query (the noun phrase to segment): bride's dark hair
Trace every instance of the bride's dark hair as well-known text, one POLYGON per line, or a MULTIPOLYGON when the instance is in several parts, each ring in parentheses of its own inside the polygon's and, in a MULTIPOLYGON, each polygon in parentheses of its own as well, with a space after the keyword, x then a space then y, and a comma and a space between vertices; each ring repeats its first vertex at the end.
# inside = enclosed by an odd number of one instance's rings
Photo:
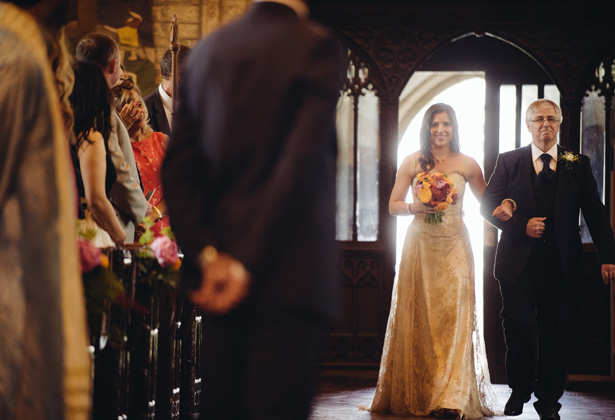
POLYGON ((432 145, 431 140, 431 125, 434 115, 439 113, 446 112, 451 120, 453 133, 450 145, 450 149, 452 153, 459 153, 460 149, 459 141, 458 124, 455 112, 451 106, 443 103, 439 103, 433 105, 427 109, 424 115, 420 132, 420 146, 421 156, 419 159, 422 171, 429 171, 436 165, 431 150, 432 145))

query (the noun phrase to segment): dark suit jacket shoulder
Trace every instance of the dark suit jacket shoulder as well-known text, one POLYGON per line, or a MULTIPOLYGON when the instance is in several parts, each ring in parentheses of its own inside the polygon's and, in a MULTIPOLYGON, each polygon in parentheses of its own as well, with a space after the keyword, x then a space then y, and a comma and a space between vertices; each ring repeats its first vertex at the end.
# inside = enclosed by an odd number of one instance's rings
MULTIPOLYGON (((173 120, 173 131, 163 168, 162 177, 173 229, 185 253, 188 266, 204 246, 211 244, 241 261, 254 274, 252 298, 262 305, 285 305, 307 308, 329 316, 335 307, 333 300, 334 285, 338 270, 335 236, 335 182, 337 147, 334 119, 344 65, 339 44, 325 30, 299 17, 288 7, 275 3, 255 3, 244 16, 213 34, 193 48, 180 81, 178 110, 173 120)), ((195 267, 183 280, 188 287, 196 287, 201 280, 195 267)))
POLYGON ((162 132, 170 137, 171 133, 169 124, 158 88, 158 86, 154 91, 145 97, 143 99, 147 108, 149 117, 149 123, 153 130, 158 132, 162 132))

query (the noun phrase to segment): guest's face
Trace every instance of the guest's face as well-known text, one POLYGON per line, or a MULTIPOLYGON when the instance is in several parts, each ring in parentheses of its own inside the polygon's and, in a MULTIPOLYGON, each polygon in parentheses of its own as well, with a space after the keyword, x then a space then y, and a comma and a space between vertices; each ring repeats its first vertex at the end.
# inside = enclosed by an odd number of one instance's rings
POLYGON ((430 128, 431 140, 432 146, 439 147, 450 146, 453 134, 453 126, 449 116, 447 112, 440 112, 433 115, 430 128))
POLYGON ((137 101, 137 105, 139 110, 138 118, 135 122, 135 124, 139 129, 143 129, 145 127, 146 123, 145 114, 144 110, 146 110, 146 106, 142 98, 139 96, 135 94, 135 95, 134 99, 137 101))
POLYGON ((532 136, 532 140, 535 145, 539 147, 546 147, 550 148, 556 143, 560 125, 559 119, 555 109, 550 106, 544 106, 537 109, 526 123, 529 131, 532 136))
POLYGON ((105 70, 105 76, 107 79, 108 84, 110 88, 122 82, 121 78, 125 78, 123 70, 121 67, 121 53, 118 47, 116 54, 115 65, 112 74, 105 70))

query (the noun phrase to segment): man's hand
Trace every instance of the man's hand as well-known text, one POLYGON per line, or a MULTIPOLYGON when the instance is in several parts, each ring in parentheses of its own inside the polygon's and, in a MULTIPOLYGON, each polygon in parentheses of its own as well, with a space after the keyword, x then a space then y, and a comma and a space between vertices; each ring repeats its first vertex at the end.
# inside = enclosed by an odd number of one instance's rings
POLYGON ((540 238, 544 232, 545 228, 545 223, 546 217, 534 217, 529 220, 526 227, 526 233, 529 237, 536 238, 540 238))
POLYGON ((201 267, 202 275, 202 280, 200 289, 189 293, 188 297, 194 304, 211 313, 218 314, 222 314, 226 313, 238 305, 248 294, 250 279, 250 275, 241 263, 227 254, 219 253, 214 260, 201 267))
POLYGON ((603 281, 606 285, 610 282, 614 282, 615 280, 615 265, 613 264, 602 264, 601 269, 603 281))
POLYGON ((506 221, 513 217, 513 209, 512 204, 508 201, 506 201, 502 203, 502 204, 495 208, 493 212, 492 211, 492 216, 496 217, 502 221, 506 221))

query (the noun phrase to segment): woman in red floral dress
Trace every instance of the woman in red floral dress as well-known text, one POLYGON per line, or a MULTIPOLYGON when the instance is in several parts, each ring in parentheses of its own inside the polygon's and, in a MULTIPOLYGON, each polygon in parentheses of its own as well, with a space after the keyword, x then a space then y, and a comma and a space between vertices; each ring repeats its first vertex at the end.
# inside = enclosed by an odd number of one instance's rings
POLYGON ((114 87, 112 91, 115 97, 115 106, 126 124, 131 140, 132 147, 146 197, 151 194, 149 201, 153 206, 152 217, 154 224, 151 229, 156 236, 160 236, 162 229, 169 226, 169 219, 166 204, 164 200, 160 177, 160 170, 165 154, 168 137, 161 132, 155 132, 148 124, 148 112, 138 88, 131 79, 125 79, 122 83, 114 87))

